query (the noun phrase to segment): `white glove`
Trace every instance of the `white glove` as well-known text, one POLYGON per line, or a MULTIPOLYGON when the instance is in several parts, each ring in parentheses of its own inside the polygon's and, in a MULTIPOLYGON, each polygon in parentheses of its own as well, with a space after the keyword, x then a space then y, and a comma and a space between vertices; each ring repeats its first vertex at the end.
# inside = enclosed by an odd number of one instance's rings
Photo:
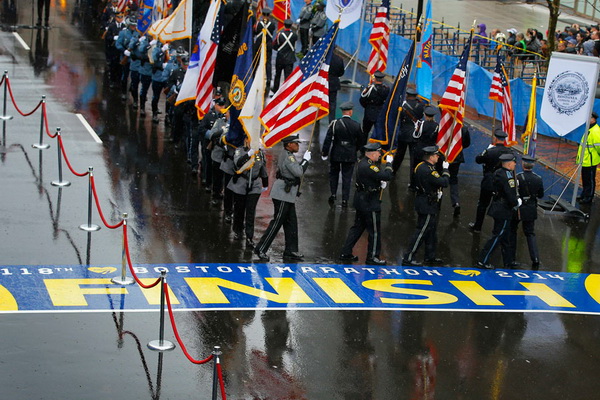
POLYGON ((131 57, 131 53, 130 51, 126 49, 124 52, 124 55, 129 57, 130 55, 131 57))
POLYGON ((114 41, 117 41, 119 36, 117 35, 116 34, 113 38, 114 41))
POLYGON ((388 163, 392 163, 393 161, 393 156, 391 155, 386 155, 385 157, 385 161, 388 163))
POLYGON ((150 46, 155 46, 157 43, 157 41, 158 40, 154 39, 150 41, 150 46))
POLYGON ((443 161, 442 163, 443 169, 448 169, 450 165, 450 163, 446 161, 443 161))
POLYGON ((323 161, 327 161, 328 160, 328 156, 323 156, 321 157, 323 161))
POLYGON ((387 186, 387 182, 385 181, 381 181, 380 185, 381 189, 385 189, 387 186))
POLYGON ((310 161, 311 159, 311 153, 310 151, 306 151, 303 156, 303 159, 307 161, 310 161))
POLYGON ((163 65, 163 69, 165 69, 167 66, 169 64, 165 62, 166 63, 163 63, 162 67, 163 65))
POLYGON ((486 148, 489 149, 495 147, 493 146, 495 145, 491 144, 486 148))
POLYGON ((441 199, 443 195, 443 193, 440 189, 437 193, 437 197, 438 201, 441 200, 441 199))
POLYGON ((300 18, 299 17, 296 21, 297 24, 300 24, 301 20, 300 22, 300 18))
POLYGON ((517 201, 518 205, 516 206, 519 207, 522 205, 522 199, 520 198, 518 198, 517 201))
POLYGON ((264 192, 268 190, 268 187, 262 187, 261 191, 264 192))
POLYGON ((141 43, 145 38, 145 36, 142 36, 137 40, 141 43))
POLYGON ((164 52, 165 52, 169 50, 169 44, 164 44, 161 49, 163 53, 164 52))
POLYGON ((256 149, 250 149, 247 154, 250 158, 251 157, 255 154, 256 154, 256 149))

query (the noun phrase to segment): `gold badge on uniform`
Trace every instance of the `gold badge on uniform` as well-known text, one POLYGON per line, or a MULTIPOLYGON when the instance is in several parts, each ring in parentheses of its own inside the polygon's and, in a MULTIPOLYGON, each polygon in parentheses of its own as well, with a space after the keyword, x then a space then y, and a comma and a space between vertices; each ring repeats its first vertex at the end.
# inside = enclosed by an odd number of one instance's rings
POLYGON ((296 162, 296 158, 292 155, 291 156, 290 154, 289 159, 291 162, 296 162))
POLYGON ((440 176, 438 172, 434 170, 433 172, 432 170, 432 175, 436 178, 440 178, 440 176))
POLYGON ((508 182, 510 187, 513 188, 515 187, 515 180, 513 179, 509 179, 509 181, 508 182))
POLYGON ((376 172, 380 172, 380 169, 375 165, 371 165, 370 168, 371 169, 376 172))

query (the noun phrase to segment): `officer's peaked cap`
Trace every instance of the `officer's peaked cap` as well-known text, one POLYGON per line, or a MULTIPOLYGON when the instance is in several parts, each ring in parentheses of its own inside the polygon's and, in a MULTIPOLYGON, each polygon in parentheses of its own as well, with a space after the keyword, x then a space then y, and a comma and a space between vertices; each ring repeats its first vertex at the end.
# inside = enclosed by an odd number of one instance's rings
POLYGON ((532 163, 536 162, 537 160, 536 158, 528 155, 523 155, 521 159, 522 159, 523 162, 527 162, 532 163))
POLYGON ((592 119, 593 118, 598 119, 598 115, 597 113, 593 111, 591 114, 592 119))
POLYGON ((216 105, 223 106, 225 106, 226 102, 226 99, 221 97, 214 99, 216 105))
POLYGON ((267 15, 272 13, 272 9, 268 7, 264 7, 261 12, 263 13, 261 14, 267 15))
POLYGON ((437 108, 433 106, 427 106, 424 111, 425 115, 429 116, 433 116, 437 114, 437 108))
POLYGON ((130 25, 137 25, 137 21, 135 17, 129 17, 127 20, 127 24, 130 25))
POLYGON ((516 159, 515 155, 512 153, 505 153, 507 154, 502 154, 499 158, 501 162, 504 162, 515 161, 516 159))
POLYGON ((354 106, 352 102, 348 101, 346 102, 345 102, 340 105, 340 109, 343 111, 350 110, 352 110, 354 106))
POLYGON ((365 145, 364 144, 364 149, 366 152, 379 151, 381 148, 381 144, 377 142, 370 142, 365 145))
POLYGON ((494 133, 494 135, 496 138, 503 139, 507 137, 508 136, 507 133, 506 133, 500 129, 497 129, 494 133))
POLYGON ((284 26, 289 27, 291 27, 293 23, 294 22, 290 19, 286 19, 284 22, 284 26))
POLYGON ((375 78, 379 79, 383 79, 385 76, 385 74, 381 71, 377 70, 379 71, 377 71, 373 74, 375 78))
POLYGON ((406 94, 409 95, 417 95, 418 93, 415 89, 411 88, 407 88, 406 90, 406 94))
POLYGON ((432 146, 428 146, 423 148, 422 150, 425 155, 427 155, 436 154, 439 150, 438 146, 434 145, 432 146))
POLYGON ((284 145, 290 143, 299 143, 300 141, 299 135, 291 135, 282 139, 282 142, 284 145))

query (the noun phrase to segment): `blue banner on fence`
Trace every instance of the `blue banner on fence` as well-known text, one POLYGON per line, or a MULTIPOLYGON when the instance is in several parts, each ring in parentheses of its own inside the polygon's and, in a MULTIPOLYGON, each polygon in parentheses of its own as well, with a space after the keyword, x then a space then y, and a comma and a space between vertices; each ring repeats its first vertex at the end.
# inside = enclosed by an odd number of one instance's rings
MULTIPOLYGON (((396 266, 383 267, 305 264, 164 264, 136 266, 137 275, 146 284, 155 281, 162 270, 168 271, 170 298, 174 309, 199 310, 264 309, 387 309, 391 310, 482 311, 547 312, 593 314, 600 314, 600 274, 557 273, 540 271, 484 270, 461 268, 407 268, 396 266)), ((110 277, 119 275, 120 269, 115 266, 49 266, 0 266, 0 312, 64 312, 135 311, 158 310, 160 302, 160 285, 150 289, 143 289, 137 285, 123 286, 112 283, 110 277)))

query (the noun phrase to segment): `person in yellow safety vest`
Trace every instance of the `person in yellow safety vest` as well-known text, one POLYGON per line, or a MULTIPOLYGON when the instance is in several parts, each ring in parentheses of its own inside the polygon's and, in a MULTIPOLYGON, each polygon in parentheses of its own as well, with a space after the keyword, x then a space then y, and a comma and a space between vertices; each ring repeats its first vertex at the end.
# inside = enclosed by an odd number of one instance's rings
MULTIPOLYGON (((600 164, 600 127, 597 123, 598 115, 593 111, 590 118, 590 127, 584 151, 582 166, 582 192, 578 200, 580 204, 588 204, 592 202, 594 197, 595 191, 596 173, 597 165, 600 164)), ((579 165, 582 149, 582 144, 580 144, 577 155, 577 162, 579 165)))

